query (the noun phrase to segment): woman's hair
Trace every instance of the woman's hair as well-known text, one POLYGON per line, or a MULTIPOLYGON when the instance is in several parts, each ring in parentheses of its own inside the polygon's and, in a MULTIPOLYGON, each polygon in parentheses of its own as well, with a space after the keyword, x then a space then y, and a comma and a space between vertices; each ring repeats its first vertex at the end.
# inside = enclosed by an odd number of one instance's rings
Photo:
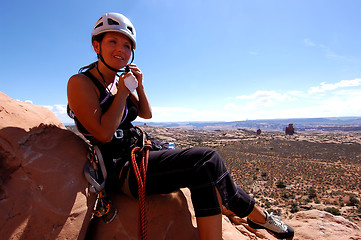
MULTIPOLYGON (((98 61, 94 62, 86 66, 81 67, 78 71, 78 73, 81 73, 89 69, 91 69, 95 67, 96 67, 97 63, 97 62, 98 61)), ((92 37, 92 42, 95 41, 99 42, 100 43, 101 43, 106 33, 106 32, 99 34, 92 37)))

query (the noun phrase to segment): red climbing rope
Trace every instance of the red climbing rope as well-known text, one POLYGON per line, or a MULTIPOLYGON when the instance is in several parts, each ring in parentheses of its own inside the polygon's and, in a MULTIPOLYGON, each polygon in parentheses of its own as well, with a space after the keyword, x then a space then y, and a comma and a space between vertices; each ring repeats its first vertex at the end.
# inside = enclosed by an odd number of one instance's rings
POLYGON ((146 139, 143 131, 139 128, 142 133, 143 133, 144 139, 143 147, 134 147, 131 153, 131 157, 133 168, 138 184, 139 209, 140 229, 140 240, 147 240, 147 224, 145 204, 146 184, 146 174, 148 162, 149 150, 151 146, 151 142, 146 139), (140 162, 140 166, 139 167, 136 158, 136 154, 142 152, 142 158, 140 162))

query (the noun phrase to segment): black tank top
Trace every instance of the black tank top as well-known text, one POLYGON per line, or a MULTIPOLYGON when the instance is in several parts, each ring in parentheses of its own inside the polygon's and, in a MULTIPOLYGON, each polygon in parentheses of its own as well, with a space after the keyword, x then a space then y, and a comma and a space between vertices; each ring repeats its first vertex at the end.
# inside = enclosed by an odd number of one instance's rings
MULTIPOLYGON (((91 74, 89 70, 82 73, 89 78, 96 86, 100 93, 99 101, 103 114, 107 111, 111 105, 114 99, 115 95, 112 95, 106 87, 101 84, 95 76, 91 74)), ((124 112, 123 117, 118 129, 127 130, 133 127, 132 121, 136 119, 138 115, 138 111, 136 106, 130 98, 130 94, 127 98, 124 112)), ((79 132, 85 136, 88 140, 93 140, 94 138, 85 128, 74 115, 74 120, 79 132)), ((113 135, 113 141, 116 139, 113 135)))

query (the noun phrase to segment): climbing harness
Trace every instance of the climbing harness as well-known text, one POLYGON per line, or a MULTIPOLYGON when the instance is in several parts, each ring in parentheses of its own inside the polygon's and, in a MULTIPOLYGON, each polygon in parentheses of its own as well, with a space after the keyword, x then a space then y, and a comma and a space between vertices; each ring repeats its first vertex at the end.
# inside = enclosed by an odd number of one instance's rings
MULTIPOLYGON (((90 185, 89 187, 90 191, 97 194, 97 199, 93 213, 97 217, 102 217, 105 223, 109 223, 113 221, 117 214, 117 209, 112 206, 111 201, 108 200, 104 189, 107 176, 105 165, 99 148, 96 146, 89 146, 88 161, 84 169, 84 174, 90 185)), ((147 224, 145 203, 146 187, 146 173, 148 164, 149 150, 152 146, 151 141, 147 139, 145 132, 140 127, 135 127, 133 132, 134 142, 131 146, 131 161, 136 179, 138 184, 139 212, 139 218, 140 240, 147 240, 147 224)), ((117 131, 117 137, 123 136, 123 132, 117 131)))
POLYGON ((146 173, 148 164, 149 150, 152 145, 150 140, 147 140, 146 136, 140 127, 136 127, 141 133, 141 139, 140 146, 136 146, 132 149, 131 154, 131 160, 133 168, 138 184, 139 211, 140 229, 140 240, 147 240, 147 223, 145 207, 146 183, 146 173), (141 155, 141 159, 138 166, 137 157, 141 155))
POLYGON ((86 165, 84 169, 84 174, 90 185, 89 190, 97 195, 97 197, 94 210, 93 211, 94 216, 103 218, 104 223, 109 223, 113 221, 117 214, 117 209, 112 206, 111 202, 107 199, 104 188, 105 188, 105 183, 107 178, 107 174, 103 159, 100 150, 97 146, 89 146, 88 159, 89 160, 86 165))

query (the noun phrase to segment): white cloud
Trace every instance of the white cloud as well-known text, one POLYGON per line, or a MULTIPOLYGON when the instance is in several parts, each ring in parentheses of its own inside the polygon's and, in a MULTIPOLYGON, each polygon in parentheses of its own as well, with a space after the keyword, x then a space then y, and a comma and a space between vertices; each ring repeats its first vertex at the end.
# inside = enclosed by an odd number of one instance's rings
POLYGON ((355 60, 354 58, 350 57, 343 56, 334 52, 330 47, 324 44, 318 44, 311 40, 312 39, 306 38, 304 41, 305 45, 311 47, 316 47, 322 50, 327 58, 334 59, 352 60, 351 61, 355 60))
POLYGON ((48 109, 54 113, 57 118, 65 124, 72 124, 73 122, 73 121, 67 114, 67 105, 61 104, 57 104, 53 105, 48 105, 42 106, 48 109))
POLYGON ((345 56, 344 56, 337 54, 334 52, 327 46, 323 44, 319 44, 319 46, 324 52, 326 56, 326 57, 334 59, 346 59, 345 56))
POLYGON ((237 96, 236 99, 239 99, 251 101, 254 103, 251 105, 268 106, 272 106, 279 102, 289 101, 294 100, 294 98, 287 94, 285 94, 279 93, 275 91, 257 91, 251 95, 247 95, 237 96))
POLYGON ((340 89, 325 97, 316 105, 320 105, 320 111, 327 113, 331 116, 361 116, 361 105, 359 104, 361 101, 361 97, 360 90, 356 89, 340 89))
POLYGON ((304 38, 304 43, 308 46, 309 46, 313 47, 317 45, 311 40, 312 39, 307 38, 305 40, 304 38))
POLYGON ((308 92, 312 94, 313 93, 320 93, 333 90, 340 88, 351 87, 356 87, 361 85, 361 79, 356 79, 352 80, 341 80, 340 82, 332 84, 330 83, 323 82, 319 85, 321 86, 310 87, 309 91, 308 92))
POLYGON ((67 107, 66 105, 56 104, 52 106, 47 105, 43 107, 45 107, 53 112, 53 113, 58 114, 66 114, 67 110, 66 112, 67 107))
POLYGON ((296 100, 295 96, 296 97, 304 97, 305 93, 301 91, 297 90, 292 90, 290 91, 289 91, 286 93, 290 96, 292 100, 296 100))
POLYGON ((258 52, 254 51, 249 51, 248 53, 251 55, 258 55, 258 52))
POLYGON ((284 93, 279 91, 257 91, 252 94, 239 96, 227 99, 229 102, 225 104, 224 111, 227 113, 221 113, 224 115, 232 116, 232 119, 240 120, 245 119, 301 118, 320 117, 355 116, 361 116, 361 105, 358 104, 361 100, 360 88, 361 84, 361 79, 356 79, 352 80, 343 80, 333 84, 322 83, 318 86, 312 87, 306 92, 297 90, 293 91, 289 91, 284 93))
POLYGON ((236 111, 240 109, 240 106, 236 104, 232 103, 227 103, 224 107, 225 110, 230 111, 236 111))
MULTIPOLYGON (((354 116, 361 116, 361 96, 360 92, 361 80, 360 78, 352 80, 343 80, 336 83, 329 83, 323 82, 316 86, 312 87, 307 91, 303 91, 297 90, 285 92, 279 91, 257 91, 252 94, 226 98, 223 106, 212 106, 204 105, 198 109, 190 107, 165 107, 153 106, 153 119, 148 120, 140 119, 136 121, 149 122, 177 122, 200 121, 238 121, 250 119, 300 118, 323 117, 354 116)), ((50 110, 65 124, 74 123, 67 115, 66 110, 66 105, 55 104, 57 105, 45 106, 50 110)))
POLYGON ((283 101, 285 102, 274 102, 273 106, 257 104, 252 100, 248 100, 238 104, 233 101, 232 103, 228 103, 225 109, 228 112, 222 114, 230 116, 229 120, 260 119, 292 118, 303 118, 326 117, 353 116, 361 116, 361 105, 357 103, 361 102, 360 90, 350 89, 348 90, 340 89, 329 94, 321 96, 307 95, 307 93, 291 102, 283 101))
POLYGON ((222 113, 221 109, 217 110, 208 110, 200 109, 202 110, 192 108, 170 107, 152 107, 153 114, 153 118, 149 120, 136 119, 140 121, 151 122, 168 122, 173 121, 173 122, 196 121, 216 121, 214 120, 220 121, 224 119, 222 113))

